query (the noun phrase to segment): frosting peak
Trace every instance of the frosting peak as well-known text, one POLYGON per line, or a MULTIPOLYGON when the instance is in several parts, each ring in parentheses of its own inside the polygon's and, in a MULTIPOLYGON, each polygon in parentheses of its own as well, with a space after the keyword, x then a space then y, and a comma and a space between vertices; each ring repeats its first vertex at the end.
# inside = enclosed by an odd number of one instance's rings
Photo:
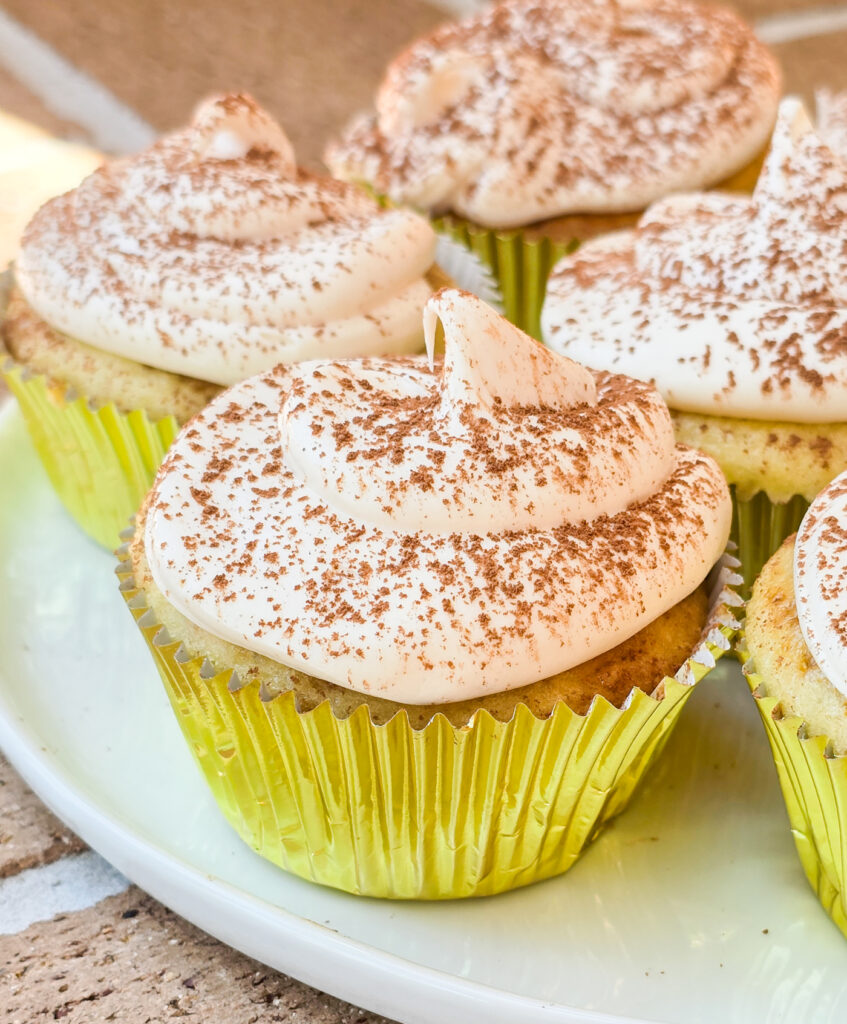
POLYGON ((640 394, 622 383, 608 391, 606 404, 599 409, 596 380, 588 370, 544 348, 468 293, 445 289, 429 300, 423 315, 430 351, 430 374, 399 372, 393 367, 308 364, 298 372, 280 416, 283 446, 293 473, 338 512, 391 529, 447 534, 552 527, 564 521, 576 523, 619 511, 632 501, 648 497, 670 473, 675 454, 670 414, 656 393, 643 388, 640 394), (444 323, 444 363, 432 361, 435 318, 444 323))
POLYGON ((144 536, 148 560, 158 588, 184 615, 217 635, 333 683, 407 703, 451 702, 536 681, 593 657, 630 636, 696 588, 722 553, 732 513, 726 483, 712 459, 674 444, 669 412, 653 389, 630 379, 587 372, 540 347, 467 294, 449 289, 432 298, 426 312, 430 337, 437 316, 445 326, 445 357, 311 362, 272 370, 220 395, 182 431, 170 450, 150 498, 144 536), (490 349, 477 366, 472 352, 490 349))
POLYGON ((200 103, 194 113, 188 133, 192 151, 202 160, 237 160, 245 158, 252 151, 271 154, 278 162, 280 172, 291 179, 297 177, 297 165, 293 148, 283 128, 248 96, 241 93, 210 98, 200 103))
POLYGON ((755 215, 752 236, 771 240, 760 256, 759 269, 769 271, 759 283, 772 298, 798 304, 808 301, 847 304, 847 246, 843 243, 847 226, 847 163, 834 152, 815 131, 801 102, 790 97, 784 101, 771 143, 771 148, 753 197, 755 215))
POLYGON ((596 386, 590 371, 569 359, 554 354, 538 343, 528 346, 526 334, 510 324, 479 299, 454 289, 443 289, 428 301, 424 311, 424 332, 430 367, 434 366, 436 328, 439 321, 444 331, 443 405, 449 408, 466 404, 483 407, 531 407, 546 406, 552 409, 563 409, 580 404, 596 404, 596 386))
POLYGON ((635 211, 668 192, 701 187, 730 176, 753 159, 767 140, 779 96, 779 74, 775 61, 739 17, 727 11, 678 0, 506 0, 453 25, 447 25, 418 41, 392 63, 378 92, 375 115, 355 121, 342 140, 328 149, 327 164, 342 178, 367 181, 396 200, 439 212, 447 209, 491 228, 519 225, 564 214, 635 211))
POLYGON ((847 165, 813 129, 799 100, 783 100, 763 171, 751 198, 710 193, 668 197, 650 207, 635 230, 591 244, 560 262, 551 276, 541 323, 551 346, 593 364, 654 381, 671 406, 680 410, 802 422, 832 422, 847 420, 847 165))
POLYGON ((425 220, 405 210, 383 210, 359 188, 298 170, 285 132, 248 96, 219 96, 200 105, 190 126, 165 137, 142 154, 106 164, 73 191, 46 204, 32 220, 24 236, 15 276, 28 302, 50 326, 91 345, 166 370, 225 385, 282 361, 416 351, 422 344, 420 312, 431 290, 424 277, 434 262, 435 234, 425 220))
POLYGON ((751 199, 707 195, 664 199, 650 208, 639 223, 636 247, 637 267, 669 288, 675 284, 697 293, 727 292, 740 298, 767 299, 795 304, 807 301, 839 302, 847 299, 847 255, 843 236, 847 223, 847 165, 834 154, 816 134, 800 101, 789 97, 782 104, 763 169, 751 199))

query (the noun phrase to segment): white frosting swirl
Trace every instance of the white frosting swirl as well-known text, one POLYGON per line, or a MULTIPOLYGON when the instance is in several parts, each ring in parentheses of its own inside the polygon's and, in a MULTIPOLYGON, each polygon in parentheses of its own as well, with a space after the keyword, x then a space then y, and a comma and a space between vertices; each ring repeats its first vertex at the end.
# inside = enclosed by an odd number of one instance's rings
POLYGON ((651 387, 624 378, 592 373, 544 349, 469 294, 447 289, 430 299, 425 316, 431 358, 437 319, 445 330, 444 364, 418 359, 304 363, 251 379, 217 397, 177 438, 157 478, 146 521, 145 548, 156 584, 179 611, 213 634, 325 680, 406 703, 450 702, 524 685, 576 665, 620 643, 694 590, 723 551, 732 515, 726 483, 713 460, 675 444, 668 411, 651 387))
POLYGON ((805 642, 818 666, 834 687, 847 696, 847 473, 843 473, 818 495, 805 515, 796 538, 794 553, 794 586, 798 619, 805 642))
POLYGON ((744 22, 731 12, 678 0, 507 0, 457 24, 441 28, 409 48, 389 68, 376 100, 377 115, 356 120, 344 139, 329 148, 326 162, 340 178, 367 181, 394 199, 437 212, 450 210, 489 227, 507 227, 572 213, 633 211, 672 191, 704 187, 729 176, 751 161, 765 143, 774 120, 780 85, 777 63, 744 22))
POLYGON ((815 135, 798 100, 783 101, 769 154, 752 199, 711 193, 668 198, 649 208, 636 230, 589 243, 553 268, 542 317, 542 333, 551 347, 594 366, 652 381, 672 408, 710 414, 811 423, 847 421, 847 166, 815 135))
POLYGON ((837 92, 822 87, 815 92, 817 129, 824 142, 843 160, 847 161, 847 91, 837 92))
POLYGON ((164 138, 140 156, 109 162, 73 191, 46 204, 28 226, 15 274, 28 303, 54 328, 94 346, 166 370, 225 385, 284 361, 415 351, 421 347, 420 312, 431 290, 423 276, 434 262, 435 234, 423 219, 403 210, 384 210, 357 188, 298 170, 285 132, 248 97, 235 95, 209 100, 198 108, 191 127, 164 138))

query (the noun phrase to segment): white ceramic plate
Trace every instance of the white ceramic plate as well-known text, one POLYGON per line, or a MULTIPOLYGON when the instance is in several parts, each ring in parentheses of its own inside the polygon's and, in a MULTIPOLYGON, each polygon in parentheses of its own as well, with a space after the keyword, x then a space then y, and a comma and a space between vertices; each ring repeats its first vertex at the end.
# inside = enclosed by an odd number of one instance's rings
POLYGON ((0 423, 0 745, 29 783, 56 813, 127 876, 185 917, 245 953, 341 997, 410 1024, 490 1022, 661 1022, 665 1024, 833 1024, 847 1020, 847 944, 817 904, 796 859, 764 735, 738 669, 726 662, 695 693, 664 757, 629 811, 611 826, 566 876, 500 897, 442 904, 395 903, 351 897, 289 877, 257 857, 236 838, 219 814, 182 740, 141 637, 116 590, 113 558, 90 544, 62 512, 27 441, 17 410, 5 408, 0 423))

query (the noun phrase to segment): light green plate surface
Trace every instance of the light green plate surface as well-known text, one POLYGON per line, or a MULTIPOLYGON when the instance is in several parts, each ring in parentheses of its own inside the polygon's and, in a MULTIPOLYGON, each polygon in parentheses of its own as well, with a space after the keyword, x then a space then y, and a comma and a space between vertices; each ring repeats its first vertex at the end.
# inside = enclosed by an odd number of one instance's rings
POLYGON ((0 425, 0 745, 42 797, 89 842, 131 878, 198 925, 258 959, 345 998, 409 1024, 462 1024, 549 1021, 604 1024, 841 1024, 847 1017, 847 944, 817 903, 796 857, 765 736, 738 667, 726 661, 694 693, 664 755, 627 813, 614 822, 566 876, 502 896, 444 904, 393 903, 352 897, 290 877, 251 853, 225 824, 186 749, 149 655, 115 587, 113 558, 88 540, 62 510, 31 449, 17 411, 5 409, 0 425))

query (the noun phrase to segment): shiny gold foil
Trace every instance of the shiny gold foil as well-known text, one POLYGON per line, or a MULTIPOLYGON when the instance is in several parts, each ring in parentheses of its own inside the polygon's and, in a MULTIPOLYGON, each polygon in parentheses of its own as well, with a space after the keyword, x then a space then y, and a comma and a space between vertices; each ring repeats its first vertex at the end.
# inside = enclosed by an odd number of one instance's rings
POLYGON ((549 239, 530 239, 520 230, 498 231, 484 228, 452 216, 438 219, 433 222, 435 229, 448 235, 469 249, 491 269, 498 283, 503 301, 503 312, 507 319, 536 339, 541 340, 540 317, 546 291, 547 280, 554 265, 563 256, 577 249, 580 241, 576 238, 567 242, 554 242, 549 239))
POLYGON ((741 564, 739 572, 744 578, 743 593, 748 597, 753 583, 764 565, 785 539, 797 530, 810 503, 801 495, 796 495, 786 502, 773 502, 765 492, 760 491, 745 499, 739 499, 735 485, 730 485, 733 507, 731 538, 737 547, 737 555, 741 564))
POLYGON ((0 348, 0 372, 18 402, 34 446, 54 488, 68 511, 84 531, 99 544, 114 549, 129 517, 135 513, 151 485, 157 469, 179 428, 173 416, 152 423, 143 409, 122 413, 111 403, 95 410, 84 397, 73 397, 62 387, 51 384, 45 376, 34 374, 16 362, 0 348))
POLYGON ((847 757, 831 755, 827 738, 820 736, 805 736, 802 718, 783 715, 779 702, 767 694, 767 680, 758 674, 750 656, 742 632, 737 641, 737 652, 744 663, 743 670, 759 711, 773 755, 797 851, 807 878, 825 910, 847 937, 847 897, 845 893, 845 876, 847 872, 847 757))
POLYGON ((245 842, 267 859, 300 877, 357 894, 394 898, 437 899, 487 895, 522 886, 566 871, 611 817, 624 809, 643 775, 663 747, 693 687, 728 648, 736 626, 731 607, 741 602, 726 584, 738 580, 727 563, 717 574, 706 638, 673 678, 666 678, 653 697, 635 688, 621 709, 598 697, 583 717, 561 703, 547 719, 538 719, 522 704, 505 724, 480 710, 461 728, 437 714, 424 729, 413 729, 402 711, 384 725, 374 725, 364 704, 347 718, 336 718, 328 703, 301 712, 291 692, 264 701, 258 684, 234 685, 232 670, 212 668, 202 655, 191 655, 156 622, 135 585, 128 562, 118 566, 121 589, 153 655, 184 736, 223 813, 245 842))

